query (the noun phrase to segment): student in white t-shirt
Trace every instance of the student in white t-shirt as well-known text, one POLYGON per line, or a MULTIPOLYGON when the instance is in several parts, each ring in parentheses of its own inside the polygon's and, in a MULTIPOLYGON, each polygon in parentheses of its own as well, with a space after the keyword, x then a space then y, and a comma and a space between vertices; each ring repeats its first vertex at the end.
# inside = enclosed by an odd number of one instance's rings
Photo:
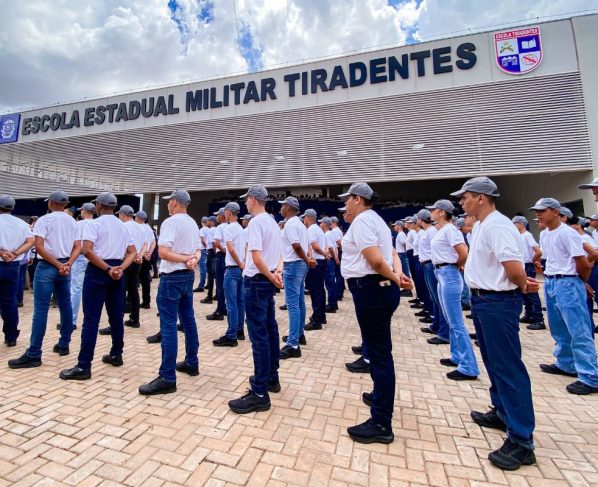
POLYGON ((149 310, 151 297, 150 295, 151 289, 151 258, 156 246, 156 242, 154 234, 151 228, 147 223, 147 213, 141 209, 135 215, 135 222, 139 224, 143 231, 146 245, 146 249, 141 264, 139 280, 142 292, 140 308, 149 310))
POLYGON ((208 217, 204 215, 201 219, 200 235, 201 247, 201 256, 200 261, 198 267, 200 280, 197 286, 194 290, 194 292, 203 292, 206 284, 207 274, 207 257, 206 236, 206 232, 208 229, 208 217))
POLYGON ((335 236, 332 231, 332 220, 328 217, 324 217, 318 221, 321 229, 324 233, 325 241, 327 252, 327 262, 325 274, 325 286, 327 294, 327 305, 325 309, 325 313, 335 313, 338 309, 338 304, 336 283, 335 270, 336 265, 341 263, 338 259, 337 245, 336 243, 335 236))
POLYGON ((60 311, 61 328, 59 340, 52 352, 67 356, 73 328, 73 320, 70 289, 71 285, 70 268, 81 252, 81 243, 75 220, 64 211, 69 201, 68 195, 62 191, 55 191, 47 198, 49 213, 39 218, 34 228, 35 244, 39 260, 34 279, 34 305, 30 343, 29 348, 20 358, 9 361, 9 367, 14 369, 37 367, 41 365, 43 339, 46 331, 48 315, 52 294, 55 294, 60 311))
MULTIPOLYGON (((397 234, 395 241, 395 248, 401 260, 402 267, 404 272, 406 276, 411 277, 409 266, 408 253, 407 255, 408 248, 407 235, 404 230, 405 230, 405 222, 402 220, 396 220, 393 225, 395 231, 397 234)), ((410 296, 411 292, 407 295, 410 296)))
POLYGON ((212 243, 215 253, 215 277, 217 305, 216 309, 213 313, 206 316, 207 321, 223 321, 226 310, 226 299, 224 289, 224 276, 226 268, 226 244, 224 240, 224 234, 228 225, 224 213, 224 206, 214 213, 217 219, 218 225, 214 230, 212 243))
POLYGON ((327 323, 325 311, 326 309, 326 294, 324 285, 327 266, 327 261, 328 255, 326 245, 326 239, 323 231, 317 224, 317 212, 313 209, 308 209, 301 216, 306 227, 309 245, 308 253, 316 262, 316 266, 309 269, 307 273, 305 286, 309 291, 313 311, 305 330, 310 331, 322 329, 322 325, 327 323))
POLYGON ((269 392, 280 392, 280 384, 278 375, 280 351, 278 325, 275 318, 274 289, 282 287, 282 277, 278 269, 279 263, 282 258, 282 239, 281 232, 276 222, 264 209, 268 198, 268 190, 262 185, 253 185, 243 196, 248 210, 252 215, 248 228, 248 251, 243 273, 246 304, 245 308, 249 338, 251 342, 254 360, 254 374, 250 379, 250 387, 249 392, 238 399, 229 401, 228 406, 234 413, 243 414, 271 409, 269 392))
POLYGON ((217 218, 213 215, 208 218, 208 225, 205 231, 205 241, 207 256, 206 260, 207 274, 207 282, 206 286, 207 290, 207 295, 200 302, 204 304, 213 304, 213 295, 216 267, 216 253, 213 244, 214 237, 216 230, 217 218))
POLYGON ((156 300, 160 317, 160 327, 162 354, 162 361, 157 378, 139 387, 139 393, 143 395, 152 395, 176 392, 176 371, 193 376, 199 375, 198 362, 198 335, 193 304, 193 289, 195 270, 200 258, 200 246, 199 229, 196 222, 186 213, 191 201, 189 193, 183 190, 176 190, 169 196, 164 197, 168 202, 169 217, 161 224, 158 248, 161 260, 160 269, 160 281, 156 300), (178 348, 177 327, 177 318, 179 318, 184 331, 185 343, 185 361, 176 362, 178 348))

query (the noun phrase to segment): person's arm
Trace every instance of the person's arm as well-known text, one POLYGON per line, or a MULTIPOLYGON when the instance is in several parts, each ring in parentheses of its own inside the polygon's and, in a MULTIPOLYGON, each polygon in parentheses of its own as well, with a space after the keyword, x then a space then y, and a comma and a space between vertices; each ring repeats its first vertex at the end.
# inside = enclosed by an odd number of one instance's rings
POLYGON ((575 256, 574 259, 576 264, 576 268, 577 272, 583 281, 587 281, 590 277, 592 265, 586 256, 575 256))
POLYGON ((55 267, 59 270, 62 268, 63 264, 60 262, 51 254, 45 249, 45 241, 44 237, 39 236, 35 236, 35 247, 37 254, 47 262, 55 267))
POLYGON ((458 257, 457 264, 458 269, 462 269, 465 264, 466 261, 468 256, 468 251, 467 246, 463 243, 456 245, 454 247, 458 257))
POLYGON ((59 272, 60 274, 65 275, 69 274, 72 265, 81 253, 81 241, 78 237, 74 242, 72 250, 69 258, 67 262, 63 264, 59 272))
POLYGON ((34 246, 35 241, 35 237, 31 236, 26 238, 23 244, 13 251, 2 251, 4 252, 2 256, 5 262, 10 262, 16 259, 19 255, 23 254, 29 250, 34 246))
POLYGON ((327 255, 325 251, 321 249, 321 248, 316 241, 315 241, 311 243, 311 248, 312 246, 313 251, 320 255, 324 256, 326 258, 327 255))
POLYGON ((244 264, 242 260, 239 257, 236 252, 232 241, 227 241, 229 242, 226 242, 228 252, 230 256, 235 262, 240 269, 244 269, 244 264))
POLYGON ((507 277, 513 284, 517 285, 522 292, 537 292, 538 288, 537 281, 531 280, 527 276, 524 269, 523 264, 519 261, 505 261, 501 263, 505 270, 507 277), (534 291, 532 284, 536 285, 534 291), (534 281, 536 282, 529 282, 534 281))
POLYGON ((598 251, 589 243, 584 241, 583 246, 584 251, 588 254, 587 257, 589 262, 591 263, 595 263, 598 259, 598 251))
POLYGON ((532 260, 535 264, 537 262, 539 263, 541 259, 542 255, 542 252, 539 246, 534 246, 533 249, 534 254, 532 260))
POLYGON ((282 280, 279 272, 272 273, 266 264, 262 256, 262 252, 259 250, 252 250, 252 255, 253 261, 258 270, 262 274, 267 278, 278 288, 282 288, 282 280))
POLYGON ((365 259, 375 272, 379 274, 392 282, 396 283, 400 287, 405 287, 406 289, 410 289, 410 280, 404 281, 400 275, 396 275, 386 261, 379 247, 374 246, 366 248, 361 251, 365 259))
POLYGON ((226 252, 226 249, 222 246, 221 241, 220 239, 214 239, 212 243, 214 248, 215 248, 219 250, 224 253, 226 252))
POLYGON ((309 267, 313 268, 317 265, 314 259, 307 255, 303 249, 300 243, 296 242, 298 243, 295 243, 291 244, 293 249, 298 256, 299 257, 305 262, 307 263, 309 267))
POLYGON ((93 248, 94 246, 94 242, 87 240, 83 240, 82 245, 82 251, 83 255, 87 258, 90 263, 102 270, 108 273, 112 279, 117 280, 122 276, 122 270, 119 270, 115 267, 113 267, 108 264, 94 252, 93 248))
POLYGON ((175 263, 187 263, 191 259, 195 257, 195 254, 190 255, 186 254, 180 254, 175 252, 169 247, 162 245, 158 245, 158 254, 160 259, 175 263))
POLYGON ((155 239, 154 241, 153 239, 149 246, 149 249, 146 253, 144 257, 146 260, 150 260, 153 253, 155 249, 156 245, 155 239))

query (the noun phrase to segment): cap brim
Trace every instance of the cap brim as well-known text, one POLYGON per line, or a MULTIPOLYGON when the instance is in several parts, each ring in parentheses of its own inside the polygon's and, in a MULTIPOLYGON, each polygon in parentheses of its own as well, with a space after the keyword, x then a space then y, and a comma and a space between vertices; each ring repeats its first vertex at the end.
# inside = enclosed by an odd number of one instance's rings
POLYGON ((450 196, 456 197, 460 197, 461 196, 466 192, 468 191, 462 189, 455 192, 451 193, 450 192, 450 196))
POLYGON ((350 194, 352 193, 349 192, 345 193, 338 195, 338 198, 347 198, 352 195, 350 194))
POLYGON ((529 208, 529 211, 540 211, 548 209, 548 207, 546 206, 534 206, 529 208))
POLYGON ((167 200, 172 199, 172 196, 170 195, 168 196, 161 197, 163 198, 161 199, 167 200))
POLYGON ((580 189, 589 189, 598 188, 598 183, 590 183, 586 184, 583 184, 578 186, 577 188, 580 189))
POLYGON ((239 196, 239 199, 243 199, 248 197, 248 193, 246 193, 244 194, 239 196))
POLYGON ((426 209, 430 210, 437 209, 437 207, 432 205, 433 206, 425 206, 426 209))

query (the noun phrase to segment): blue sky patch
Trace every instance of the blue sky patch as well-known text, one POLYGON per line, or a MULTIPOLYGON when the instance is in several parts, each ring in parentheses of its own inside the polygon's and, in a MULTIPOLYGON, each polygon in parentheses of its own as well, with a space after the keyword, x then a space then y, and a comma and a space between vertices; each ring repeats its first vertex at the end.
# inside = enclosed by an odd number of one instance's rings
POLYGON ((254 45, 254 40, 250 30, 249 26, 242 22, 239 29, 239 48, 241 54, 248 64, 250 72, 255 72, 260 70, 263 66, 262 59, 262 51, 259 47, 254 45))
POLYGON ((212 22, 214 19, 214 2, 211 0, 205 0, 200 3, 200 9, 197 15, 197 19, 202 23, 206 24, 212 22))

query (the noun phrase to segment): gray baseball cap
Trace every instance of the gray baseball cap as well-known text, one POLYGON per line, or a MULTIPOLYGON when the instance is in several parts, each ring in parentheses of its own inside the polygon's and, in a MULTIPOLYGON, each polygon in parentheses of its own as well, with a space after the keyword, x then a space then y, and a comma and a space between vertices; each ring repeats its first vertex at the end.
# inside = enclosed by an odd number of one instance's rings
POLYGON ((45 201, 50 201, 62 204, 64 204, 68 203, 69 199, 69 197, 67 193, 63 191, 55 191, 50 194, 48 198, 45 199, 45 201))
POLYGON ((464 183, 461 189, 457 191, 450 194, 451 196, 456 197, 460 197, 466 192, 470 192, 482 194, 491 196, 499 198, 500 194, 496 185, 490 178, 486 177, 476 177, 470 179, 464 183))
POLYGON ((464 227, 465 225, 465 219, 463 218, 458 218, 455 223, 456 228, 460 229, 464 227))
POLYGON ((208 219, 208 221, 216 223, 217 221, 216 217, 214 216, 210 216, 208 219))
POLYGON ((426 222, 430 222, 432 220, 430 211, 426 209, 421 209, 423 210, 418 211, 417 215, 417 219, 419 219, 426 222))
POLYGON ((338 223, 339 221, 339 219, 337 217, 333 216, 332 218, 331 216, 331 221, 334 223, 338 223))
POLYGON ((342 199, 347 198, 352 195, 360 196, 369 200, 371 199, 374 193, 370 186, 366 183, 353 183, 347 192, 337 196, 342 199))
POLYGON ((249 220, 253 217, 252 216, 251 214, 247 214, 245 215, 240 219, 243 220, 249 220))
POLYGON ((395 225, 404 226, 404 221, 402 220, 397 220, 391 225, 395 225))
POLYGON ((12 196, 6 195, 0 195, 0 208, 4 209, 13 210, 15 206, 15 200, 12 196))
POLYGON ((322 219, 318 220, 318 223, 323 223, 330 226, 332 223, 332 221, 330 217, 323 217, 322 219))
POLYGON ((135 217, 145 220, 149 219, 148 218, 148 216, 146 212, 142 210, 139 210, 135 215, 135 217))
POLYGON ((264 185, 257 184, 250 187, 246 193, 240 196, 240 198, 246 198, 253 197, 260 201, 268 201, 268 192, 264 185))
POLYGON ((559 211, 560 215, 564 216, 568 218, 572 218, 573 216, 573 214, 570 209, 569 209, 565 207, 560 207, 559 211))
POLYGON ((236 215, 237 214, 240 212, 240 207, 238 203, 234 202, 230 202, 225 205, 224 210, 227 210, 231 212, 236 215))
POLYGON ((134 210, 131 206, 127 205, 124 205, 120 207, 120 209, 115 213, 119 214, 123 214, 127 216, 133 217, 135 215, 135 211, 134 210))
POLYGON ((91 202, 94 203, 99 203, 106 206, 110 206, 114 207, 118 205, 116 196, 112 193, 108 192, 102 192, 91 202))
POLYGON ((534 206, 530 207, 529 210, 539 210, 539 211, 548 209, 548 208, 560 210, 561 209, 561 205, 556 199, 552 198, 541 198, 536 202, 534 206))
POLYGON ((224 214, 225 207, 222 207, 217 210, 217 211, 213 213, 213 215, 218 216, 223 216, 224 214))
POLYGON ((314 219, 315 220, 317 220, 317 212, 313 209, 307 209, 301 216, 302 218, 306 217, 310 217, 314 219))
POLYGON ((86 203, 84 203, 79 209, 78 207, 78 211, 85 210, 85 211, 96 212, 96 208, 94 204, 90 202, 86 203))
POLYGON ((589 183, 583 184, 578 186, 578 189, 589 189, 598 188, 598 177, 596 178, 594 178, 591 183, 589 183))
POLYGON ((594 214, 589 217, 589 220, 598 220, 598 213, 596 214, 594 214))
POLYGON ((207 216, 203 216, 201 219, 201 222, 204 223, 208 221, 208 217, 207 216))
POLYGON ((578 224, 583 227, 586 227, 589 223, 588 219, 583 217, 578 217, 578 224))
POLYGON ((425 207, 429 210, 435 209, 439 209, 447 212, 452 214, 454 212, 455 208, 453 204, 448 200, 444 199, 440 199, 442 200, 437 200, 434 204, 430 206, 425 207))
POLYGON ((191 199, 190 195, 187 191, 183 190, 174 190, 170 196, 165 196, 161 199, 165 199, 168 200, 172 199, 184 205, 189 205, 191 201, 191 199))
POLYGON ((513 217, 511 221, 515 224, 517 223, 521 224, 526 225, 528 224, 528 220, 523 216, 517 215, 513 217))
POLYGON ((293 196, 288 196, 282 201, 277 201, 281 204, 286 204, 298 210, 300 210, 300 206, 299 202, 297 198, 293 196))

